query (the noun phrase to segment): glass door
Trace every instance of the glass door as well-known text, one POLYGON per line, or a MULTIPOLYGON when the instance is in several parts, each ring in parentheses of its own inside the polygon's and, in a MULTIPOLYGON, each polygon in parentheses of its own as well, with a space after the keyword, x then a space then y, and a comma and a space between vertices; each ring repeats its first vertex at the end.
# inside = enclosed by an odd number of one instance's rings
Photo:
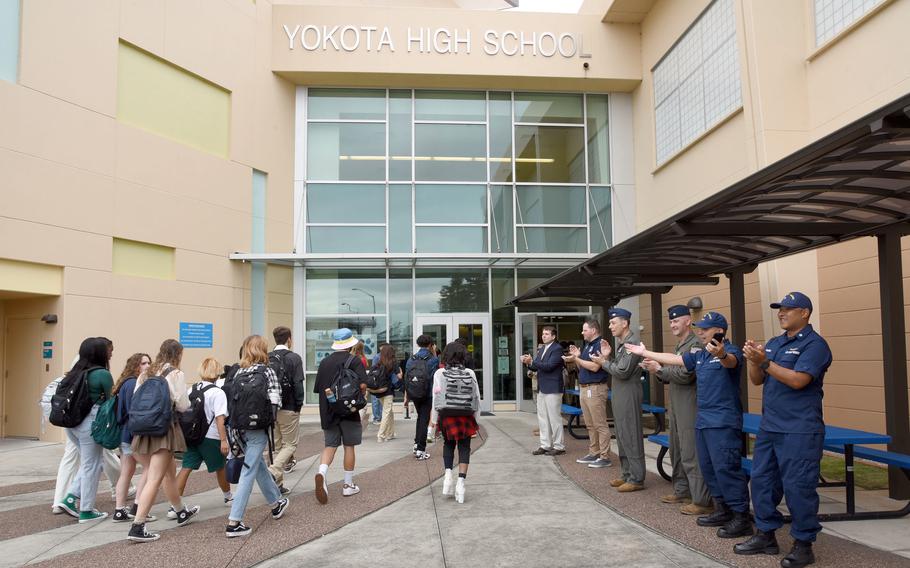
POLYGON ((492 380, 492 373, 486 371, 492 368, 492 357, 489 343, 491 335, 489 314, 447 314, 445 315, 417 315, 415 328, 419 334, 425 334, 433 337, 441 354, 446 344, 460 338, 465 341, 468 353, 468 365, 473 367, 481 393, 481 410, 491 412, 493 395, 492 380))
POLYGON ((520 314, 518 336, 520 341, 516 356, 517 360, 516 367, 519 376, 518 387, 519 410, 536 413, 536 401, 533 394, 531 380, 528 376, 528 369, 520 361, 521 355, 528 354, 533 357, 536 352, 538 341, 536 314, 520 314))

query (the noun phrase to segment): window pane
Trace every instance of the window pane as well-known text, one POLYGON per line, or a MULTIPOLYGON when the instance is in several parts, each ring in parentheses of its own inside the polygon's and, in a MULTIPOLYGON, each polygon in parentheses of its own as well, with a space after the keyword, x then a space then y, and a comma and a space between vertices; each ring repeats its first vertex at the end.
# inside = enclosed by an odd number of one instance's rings
POLYGON ((491 185, 492 232, 492 252, 514 252, 513 235, 513 219, 512 186, 501 186, 491 185))
POLYGON ((591 252, 594 253, 602 252, 611 246, 612 234, 611 191, 610 187, 590 187, 591 196, 590 213, 590 230, 591 252))
POLYGON ((567 183, 585 183, 584 163, 584 132, 582 128, 573 127, 533 126, 515 126, 516 148, 516 178, 520 182, 567 183))
POLYGON ((489 143, 490 161, 489 168, 491 181, 512 181, 512 122, 511 97, 509 93, 490 93, 490 108, 489 143))
POLYGON ((306 189, 307 201, 307 221, 313 223, 349 223, 353 222, 376 223, 385 223, 385 186, 380 184, 359 185, 351 184, 308 184, 306 189))
POLYGON ((412 287, 412 271, 408 269, 390 269, 389 274, 389 318, 390 343, 395 347, 397 357, 402 360, 414 352, 414 339, 412 329, 413 318, 412 305, 413 292, 412 287))
POLYGON ((389 111, 389 151, 391 158, 389 166, 389 179, 410 181, 412 176, 411 158, 412 154, 411 115, 412 111, 411 90, 394 90, 390 92, 389 111))
POLYGON ((516 187, 519 208, 518 219, 518 224, 585 224, 585 187, 523 186, 516 187))
POLYGON ((510 312, 513 308, 510 306, 506 307, 506 301, 515 296, 514 289, 514 273, 513 269, 492 269, 492 298, 494 311, 499 308, 507 308, 510 312))
POLYGON ((518 295, 521 295, 563 271, 563 269, 552 269, 545 268, 541 269, 519 269, 517 272, 517 283, 516 281, 518 295))
POLYGON ((519 249, 525 249, 521 252, 544 253, 580 253, 587 252, 587 233, 586 228, 555 228, 519 227, 519 249))
POLYGON ((307 111, 309 119, 384 120, 386 119, 385 102, 385 90, 347 89, 318 89, 310 88, 308 92, 307 111))
POLYGON ((416 185, 416 223, 486 223, 486 185, 416 185))
POLYGON ((415 287, 416 295, 416 309, 418 313, 475 312, 485 312, 489 311, 488 282, 487 270, 455 269, 436 270, 426 269, 417 269, 415 287))
POLYGON ((385 290, 386 282, 384 269, 375 270, 363 269, 307 269, 306 274, 305 292, 306 300, 306 314, 341 314, 356 313, 360 314, 385 313, 385 290))
POLYGON ((587 95, 587 122, 589 183, 610 183, 608 113, 608 95, 587 95))
POLYGON ((515 93, 515 122, 568 123, 583 124, 582 95, 578 94, 519 93, 515 93))
POLYGON ((486 227, 416 227, 416 252, 431 252, 460 253, 487 252, 486 227))
MULTIPOLYGON (((350 313, 328 318, 306 318, 305 327, 305 364, 307 371, 316 370, 322 360, 333 352, 331 348, 333 331, 344 326, 351 329, 356 337, 364 342, 364 352, 369 360, 377 351, 378 343, 386 342, 386 318, 382 316, 374 317, 350 313)), ((312 382, 308 390, 312 391, 312 382)), ((311 377, 315 380, 315 374, 311 377)))
POLYGON ((309 180, 318 180, 385 181, 385 124, 371 123, 362 124, 352 123, 310 123, 308 127, 307 150, 307 175, 309 180))
POLYGON ((309 226, 307 230, 307 251, 314 253, 357 253, 361 252, 380 253, 385 252, 385 227, 362 227, 358 226, 340 227, 317 227, 309 226))
POLYGON ((485 104, 485 94, 481 92, 447 91, 415 91, 415 120, 475 121, 486 121, 485 104))
POLYGON ((395 253, 410 253, 413 249, 411 244, 412 234, 412 212, 411 185, 389 185, 389 251, 395 253))
POLYGON ((416 179, 423 181, 486 181, 485 157, 486 153, 486 134, 484 125, 461 125, 415 124, 416 179))

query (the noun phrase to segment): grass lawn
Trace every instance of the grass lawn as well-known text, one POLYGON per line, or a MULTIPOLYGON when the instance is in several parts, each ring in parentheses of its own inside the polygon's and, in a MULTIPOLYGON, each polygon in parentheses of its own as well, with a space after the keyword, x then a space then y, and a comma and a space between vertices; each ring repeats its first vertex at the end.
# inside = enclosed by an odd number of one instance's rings
MULTIPOLYGON (((888 469, 856 462, 854 464, 854 475, 855 483, 857 487, 869 490, 888 489, 888 469)), ((825 479, 829 480, 844 481, 844 458, 825 455, 822 460, 821 467, 821 474, 825 479)))

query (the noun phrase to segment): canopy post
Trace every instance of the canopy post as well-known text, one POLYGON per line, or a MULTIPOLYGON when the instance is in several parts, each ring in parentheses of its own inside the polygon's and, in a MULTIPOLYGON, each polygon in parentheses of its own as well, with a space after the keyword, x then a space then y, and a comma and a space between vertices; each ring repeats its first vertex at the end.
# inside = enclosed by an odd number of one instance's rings
MULTIPOLYGON (((651 350, 658 353, 664 351, 663 338, 663 323, 662 294, 658 292, 651 292, 651 318, 652 340, 651 350)), ((662 383, 656 376, 652 374, 650 383, 652 404, 659 406, 665 406, 664 388, 662 383)))

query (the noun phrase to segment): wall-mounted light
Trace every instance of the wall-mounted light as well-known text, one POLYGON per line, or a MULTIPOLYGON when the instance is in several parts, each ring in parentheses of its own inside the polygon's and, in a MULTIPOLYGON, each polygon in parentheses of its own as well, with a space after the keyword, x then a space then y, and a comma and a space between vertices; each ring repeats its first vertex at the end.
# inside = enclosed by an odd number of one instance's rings
POLYGON ((54 324, 58 323, 58 318, 57 314, 46 314, 41 317, 41 321, 46 323, 49 324, 54 324))
POLYGON ((703 307, 703 303, 701 297, 694 297, 689 300, 685 306, 691 310, 701 310, 703 307))

